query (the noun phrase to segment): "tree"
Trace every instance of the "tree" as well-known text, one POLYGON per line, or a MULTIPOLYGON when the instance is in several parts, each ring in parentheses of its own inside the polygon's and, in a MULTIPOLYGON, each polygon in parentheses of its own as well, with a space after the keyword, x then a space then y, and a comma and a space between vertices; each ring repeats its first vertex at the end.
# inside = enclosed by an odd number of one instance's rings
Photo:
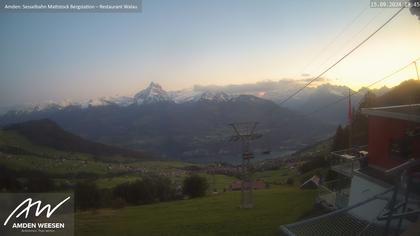
POLYGON ((359 111, 362 108, 367 108, 376 106, 377 102, 377 97, 374 92, 368 91, 365 95, 361 101, 359 107, 359 111))
POLYGON ((136 205, 141 204, 145 204, 162 201, 166 201, 171 200, 175 198, 175 190, 172 186, 170 179, 163 177, 157 176, 153 176, 153 178, 149 176, 150 177, 145 177, 141 180, 136 181, 131 183, 124 183, 116 186, 113 193, 115 198, 120 198, 130 204, 136 205))
POLYGON ((99 208, 101 205, 101 194, 96 184, 89 182, 79 182, 75 187, 75 203, 77 208, 85 210, 86 209, 92 209, 99 208))
POLYGON ((290 177, 288 179, 287 177, 286 184, 289 185, 293 185, 294 183, 294 179, 290 177))
POLYGON ((373 107, 378 106, 378 99, 374 92, 368 91, 360 102, 359 107, 354 113, 353 111, 353 119, 351 127, 346 128, 349 129, 351 128, 351 144, 354 145, 360 146, 362 145, 366 145, 368 141, 368 118, 366 115, 362 114, 362 109, 365 108, 369 108, 373 107))
POLYGON ((348 147, 348 134, 347 129, 343 129, 341 125, 339 125, 336 131, 333 142, 332 149, 333 151, 342 150, 348 147))
POLYGON ((22 186, 18 179, 16 172, 16 171, 11 170, 3 166, 0 166, 0 192, 16 192, 21 190, 22 188, 22 186))
POLYGON ((329 163, 327 160, 325 160, 323 156, 317 156, 310 159, 310 160, 305 163, 302 164, 299 168, 299 170, 302 174, 305 173, 321 168, 328 167, 329 163))
POLYGON ((183 186, 183 193, 191 198, 193 198, 205 196, 207 190, 209 186, 207 179, 203 177, 196 175, 192 175, 184 179, 183 186))
POLYGON ((46 192, 53 191, 55 188, 54 181, 48 176, 40 173, 40 174, 28 178, 26 185, 28 193, 29 192, 46 192))

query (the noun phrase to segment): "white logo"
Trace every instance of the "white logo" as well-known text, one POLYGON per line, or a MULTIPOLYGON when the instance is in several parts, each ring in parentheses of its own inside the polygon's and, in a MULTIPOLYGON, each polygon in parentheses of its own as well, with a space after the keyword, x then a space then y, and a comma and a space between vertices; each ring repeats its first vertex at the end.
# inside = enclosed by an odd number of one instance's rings
POLYGON ((32 207, 36 206, 35 216, 37 217, 41 215, 43 213, 42 212, 46 210, 46 218, 50 218, 53 213, 62 205, 71 198, 69 197, 68 197, 62 201, 53 208, 51 210, 51 206, 50 204, 46 204, 46 205, 42 207, 42 201, 38 201, 32 202, 32 198, 28 198, 18 205, 5 221, 3 226, 6 226, 9 221, 21 207, 25 206, 25 204, 27 204, 15 217, 15 218, 19 218, 22 214, 25 214, 25 219, 28 218, 30 211, 32 207))

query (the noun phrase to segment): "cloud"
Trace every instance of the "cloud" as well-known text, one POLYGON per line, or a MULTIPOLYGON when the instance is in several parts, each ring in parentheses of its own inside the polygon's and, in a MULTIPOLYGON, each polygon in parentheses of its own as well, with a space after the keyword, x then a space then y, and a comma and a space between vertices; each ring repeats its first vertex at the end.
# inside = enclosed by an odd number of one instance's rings
MULTIPOLYGON (((308 86, 311 87, 317 87, 321 85, 326 84, 331 82, 331 80, 327 78, 321 77, 314 81, 308 86)), ((300 79, 299 81, 303 84, 305 84, 309 82, 315 78, 312 77, 310 78, 300 79)))
MULTIPOLYGON (((318 78, 315 82, 314 80, 314 83, 326 83, 330 81, 330 79, 322 77, 318 78)), ((307 78, 305 79, 298 80, 304 82, 309 82, 313 79, 315 78, 307 78)))
MULTIPOLYGON (((201 85, 195 85, 193 89, 197 92, 210 91, 221 91, 232 94, 251 94, 259 96, 263 94, 267 96, 272 93, 281 93, 295 90, 299 88, 304 84, 314 78, 295 79, 285 78, 277 81, 267 80, 254 83, 242 84, 221 86, 213 85, 209 85, 205 86, 201 85)), ((328 83, 330 80, 326 78, 320 78, 312 84, 311 87, 316 87, 323 84, 328 83)))

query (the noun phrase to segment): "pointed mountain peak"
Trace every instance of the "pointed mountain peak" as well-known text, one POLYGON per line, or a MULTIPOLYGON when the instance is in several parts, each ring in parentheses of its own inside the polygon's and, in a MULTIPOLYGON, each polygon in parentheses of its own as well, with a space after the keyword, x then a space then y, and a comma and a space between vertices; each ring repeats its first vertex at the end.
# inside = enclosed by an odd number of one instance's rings
POLYGON ((148 88, 162 89, 162 86, 159 84, 152 81, 149 85, 148 88))
POLYGON ((137 104, 147 104, 164 102, 168 102, 172 101, 169 95, 162 87, 162 86, 154 82, 151 82, 147 88, 141 91, 134 96, 134 100, 135 100, 137 104))

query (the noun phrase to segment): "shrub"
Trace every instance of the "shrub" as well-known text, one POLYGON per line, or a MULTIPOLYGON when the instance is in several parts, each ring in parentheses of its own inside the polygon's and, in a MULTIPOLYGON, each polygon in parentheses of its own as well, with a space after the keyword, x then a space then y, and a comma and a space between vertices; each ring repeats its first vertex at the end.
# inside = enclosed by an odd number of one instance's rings
POLYGON ((156 176, 153 178, 145 178, 141 180, 136 181, 132 183, 124 183, 119 185, 115 187, 114 191, 114 195, 116 198, 120 198, 126 201, 127 203, 135 205, 141 204, 145 204, 162 201, 166 201, 171 200, 175 198, 175 191, 171 184, 171 181, 167 178, 156 176))
POLYGON ((114 209, 120 209, 125 207, 126 203, 124 199, 120 198, 116 198, 112 200, 111 203, 111 208, 114 209))
POLYGON ((207 190, 209 186, 209 185, 206 178, 196 175, 192 175, 184 179, 183 186, 183 194, 188 196, 191 198, 193 198, 205 196, 207 190))
POLYGON ((100 191, 94 183, 86 182, 80 182, 82 183, 78 183, 75 187, 75 201, 76 207, 83 210, 88 209, 92 209, 99 208, 101 205, 101 195, 100 191))
POLYGON ((288 179, 287 177, 286 184, 289 185, 293 185, 294 183, 294 179, 290 177, 288 179))
POLYGON ((320 156, 313 158, 307 162, 303 164, 299 167, 299 171, 302 173, 306 173, 308 172, 319 168, 328 167, 329 164, 327 160, 324 159, 324 157, 320 156))

